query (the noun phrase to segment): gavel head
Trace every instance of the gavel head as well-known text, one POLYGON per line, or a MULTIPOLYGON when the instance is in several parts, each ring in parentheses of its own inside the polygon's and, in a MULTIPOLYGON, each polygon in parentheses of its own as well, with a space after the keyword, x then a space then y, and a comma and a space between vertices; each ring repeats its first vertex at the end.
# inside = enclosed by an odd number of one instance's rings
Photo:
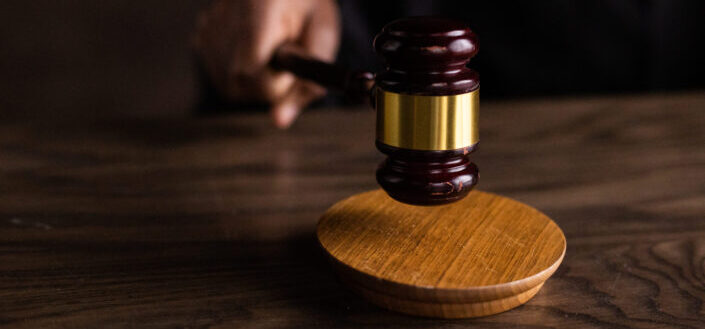
POLYGON ((465 197, 478 182, 478 167, 469 161, 468 154, 475 150, 479 141, 478 127, 479 105, 479 76, 477 72, 467 67, 467 63, 478 51, 477 36, 461 22, 439 18, 417 17, 398 20, 386 25, 376 37, 374 43, 375 51, 384 58, 385 70, 376 74, 374 96, 377 113, 377 148, 389 157, 380 166, 377 172, 377 181, 392 198, 405 203, 419 205, 435 205, 453 202, 465 197))

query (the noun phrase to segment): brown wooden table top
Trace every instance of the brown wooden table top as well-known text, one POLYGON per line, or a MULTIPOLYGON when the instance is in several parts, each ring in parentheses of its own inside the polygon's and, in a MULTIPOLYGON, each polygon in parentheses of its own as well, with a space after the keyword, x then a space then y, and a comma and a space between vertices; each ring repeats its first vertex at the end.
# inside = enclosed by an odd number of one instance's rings
POLYGON ((468 320, 442 320, 410 317, 374 307, 339 285, 313 238, 316 220, 335 201, 375 187, 374 169, 382 157, 373 147, 373 113, 368 110, 324 110, 307 112, 289 132, 274 131, 264 113, 213 118, 92 119, 0 122, 0 326, 24 328, 56 327, 77 328, 120 327, 304 328, 507 328, 705 328, 705 92, 674 94, 482 103, 481 146, 474 158, 482 174, 478 188, 518 199, 544 211, 558 223, 569 239, 564 263, 534 299, 514 310, 494 316, 468 320))

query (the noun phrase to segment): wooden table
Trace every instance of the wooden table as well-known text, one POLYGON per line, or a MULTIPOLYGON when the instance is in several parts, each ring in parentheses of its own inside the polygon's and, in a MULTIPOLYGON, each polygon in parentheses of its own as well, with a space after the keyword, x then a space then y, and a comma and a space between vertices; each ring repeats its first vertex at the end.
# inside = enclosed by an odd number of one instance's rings
POLYGON ((679 94, 483 103, 481 125, 482 144, 475 158, 481 170, 480 189, 506 195, 535 206, 554 218, 566 233, 569 245, 563 265, 535 298, 523 306, 503 314, 471 320, 442 320, 410 317, 376 308, 349 292, 338 283, 314 241, 314 226, 321 213, 336 200, 376 187, 373 172, 382 157, 373 147, 373 113, 368 110, 324 110, 307 112, 289 132, 274 131, 264 113, 213 118, 119 118, 0 122, 0 326, 23 328, 203 327, 224 328, 510 328, 704 328, 705 320, 705 92, 679 94))

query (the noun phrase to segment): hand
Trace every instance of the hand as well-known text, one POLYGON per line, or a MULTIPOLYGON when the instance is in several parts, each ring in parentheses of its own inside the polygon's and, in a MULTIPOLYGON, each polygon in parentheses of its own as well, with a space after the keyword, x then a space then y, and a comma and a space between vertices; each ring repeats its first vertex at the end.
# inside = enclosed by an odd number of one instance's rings
POLYGON ((194 40, 194 45, 203 62, 205 69, 217 90, 229 100, 247 100, 264 101, 272 103, 271 116, 275 125, 281 128, 290 126, 304 107, 314 100, 325 95, 325 89, 310 82, 298 79, 289 72, 276 72, 267 66, 276 48, 286 42, 294 42, 309 52, 311 56, 327 61, 333 61, 339 44, 340 34, 339 12, 334 0, 217 0, 199 15, 194 40))

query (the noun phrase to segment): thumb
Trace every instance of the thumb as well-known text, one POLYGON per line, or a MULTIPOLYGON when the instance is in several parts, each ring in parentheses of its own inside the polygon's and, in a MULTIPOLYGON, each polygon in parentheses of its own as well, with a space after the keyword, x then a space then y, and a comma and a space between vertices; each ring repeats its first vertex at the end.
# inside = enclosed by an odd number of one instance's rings
POLYGON ((325 95, 325 89, 312 83, 300 80, 297 80, 290 89, 287 94, 274 104, 270 112, 274 125, 281 129, 286 129, 294 122, 304 107, 313 101, 325 95))

